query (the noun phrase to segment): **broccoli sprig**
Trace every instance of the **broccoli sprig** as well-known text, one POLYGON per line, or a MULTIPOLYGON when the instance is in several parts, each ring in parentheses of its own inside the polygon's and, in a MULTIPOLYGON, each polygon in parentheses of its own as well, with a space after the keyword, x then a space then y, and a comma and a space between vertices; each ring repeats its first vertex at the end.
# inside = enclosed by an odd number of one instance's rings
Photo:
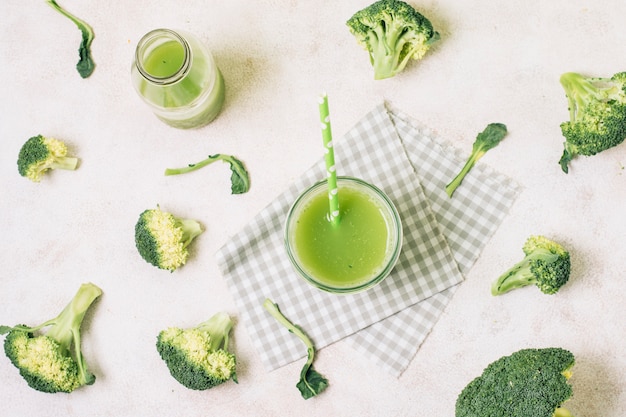
POLYGON ((380 0, 355 13, 346 23, 350 31, 361 45, 368 51, 371 63, 374 69, 374 78, 378 80, 392 77, 402 71, 411 59, 421 60, 433 43, 439 39, 439 33, 434 30, 430 21, 408 4, 399 0, 380 0))
POLYGON ((470 171, 479 159, 480 159, 484 156, 486 152, 496 147, 503 139, 507 133, 507 129, 505 125, 501 123, 490 123, 482 132, 478 134, 472 148, 472 152, 462 168, 452 181, 446 185, 445 190, 448 196, 451 197, 455 191, 460 185, 465 177, 470 171))
POLYGON ((188 247, 193 240, 203 232, 201 226, 197 221, 190 219, 182 219, 157 207, 156 209, 147 209, 141 213, 135 227, 135 242, 137 250, 143 259, 158 268, 168 270, 172 272, 186 263, 189 255, 188 247))
POLYGON ((591 156, 622 143, 626 137, 626 72, 615 73, 611 78, 590 78, 574 72, 562 74, 560 81, 566 93, 570 116, 570 120, 561 124, 562 133, 565 138, 564 151, 559 162, 563 171, 568 174, 568 163, 578 155, 591 156))
POLYGON ((493 295, 500 295, 515 289, 534 284, 545 294, 554 294, 569 280, 571 266, 569 253, 562 245, 543 236, 530 236, 523 246, 524 258, 500 276, 492 285, 491 291, 493 295))
POLYGON ((221 384, 231 379, 237 383, 236 370, 236 355, 228 351, 229 333, 233 326, 231 318, 225 313, 217 313, 208 320, 195 327, 184 329, 177 327, 171 327, 159 333, 156 345, 158 353, 166 364, 172 376, 185 387, 195 390, 206 390, 221 384))
POLYGON ((188 173, 196 170, 220 160, 229 164, 231 171, 231 194, 241 194, 247 192, 250 187, 250 182, 249 175, 242 161, 231 155, 219 154, 214 155, 210 155, 205 159, 199 162, 191 164, 185 167, 179 168, 168 168, 164 171, 166 176, 188 173))
POLYGON ((64 392, 68 393, 84 385, 92 385, 95 381, 95 376, 87 369, 87 365, 81 351, 81 335, 80 328, 87 311, 92 304, 102 293, 101 289, 92 283, 82 284, 72 300, 57 317, 34 327, 19 325, 12 327, 0 326, 0 334, 7 334, 4 343, 4 350, 6 355, 19 370, 20 374, 32 389, 48 393, 64 392), (44 328, 48 328, 44 334, 39 331, 44 328))
POLYGON ((91 44, 94 38, 94 32, 91 26, 83 20, 68 12, 54 0, 46 0, 46 2, 58 12, 71 20, 78 28, 81 32, 81 42, 78 49, 79 55, 79 60, 75 67, 82 78, 86 78, 90 76, 95 69, 95 65, 91 53, 91 44))
POLYGON ((76 170, 78 163, 78 158, 67 156, 68 151, 65 143, 57 139, 45 137, 41 135, 37 135, 30 138, 23 144, 19 152, 17 163, 18 171, 20 175, 29 179, 34 182, 39 182, 44 174, 49 170, 53 169, 76 170))
POLYGON ((269 299, 266 299, 262 306, 282 325, 290 332, 299 338, 305 345, 307 349, 307 360, 302 369, 300 375, 300 379, 296 385, 302 396, 305 400, 313 397, 319 394, 327 388, 328 384, 328 380, 322 375, 317 372, 313 367, 313 363, 315 355, 315 349, 313 344, 309 337, 305 334, 299 326, 292 323, 283 315, 276 303, 269 299))
POLYGON ((487 366, 481 375, 469 383, 462 391, 456 400, 456 417, 473 417, 480 416, 503 417, 574 417, 562 404, 572 396, 572 388, 568 383, 575 360, 573 353, 561 348, 545 348, 541 349, 523 349, 499 359, 487 366))

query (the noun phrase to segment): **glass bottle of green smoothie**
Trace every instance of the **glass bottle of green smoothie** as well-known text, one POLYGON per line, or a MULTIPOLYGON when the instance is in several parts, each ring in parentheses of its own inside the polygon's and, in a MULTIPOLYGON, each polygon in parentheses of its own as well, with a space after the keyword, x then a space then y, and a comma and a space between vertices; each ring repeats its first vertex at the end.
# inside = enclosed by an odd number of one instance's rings
POLYGON ((224 102, 225 90, 223 78, 208 49, 193 35, 167 29, 156 29, 146 34, 138 43, 131 71, 132 83, 141 98, 149 105, 156 116, 164 122, 174 127, 183 129, 196 128, 206 125, 218 115, 224 102))

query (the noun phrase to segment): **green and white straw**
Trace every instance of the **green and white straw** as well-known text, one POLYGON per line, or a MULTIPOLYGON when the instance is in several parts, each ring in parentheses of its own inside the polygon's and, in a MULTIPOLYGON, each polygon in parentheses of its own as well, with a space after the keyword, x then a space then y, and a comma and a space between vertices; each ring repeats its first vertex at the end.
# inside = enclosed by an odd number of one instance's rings
POLYGON ((319 109, 322 135, 325 155, 325 162, 327 174, 328 193, 329 201, 329 221, 334 224, 338 224, 340 220, 340 216, 338 196, 337 179, 334 157, 333 143, 331 130, 327 94, 323 93, 319 98, 319 109))

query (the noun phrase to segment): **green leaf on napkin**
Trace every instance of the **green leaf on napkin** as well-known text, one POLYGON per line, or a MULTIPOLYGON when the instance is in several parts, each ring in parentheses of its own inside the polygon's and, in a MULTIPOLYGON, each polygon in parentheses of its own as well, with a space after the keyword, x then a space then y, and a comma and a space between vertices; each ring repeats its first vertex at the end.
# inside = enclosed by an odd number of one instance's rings
POLYGON ((300 379, 296 386, 305 400, 314 397, 326 389, 328 385, 328 380, 314 369, 312 365, 315 355, 315 350, 312 342, 310 339, 299 326, 292 323, 281 313, 278 305, 269 299, 265 299, 263 306, 276 320, 304 342, 307 348, 307 360, 300 373, 300 379))
POLYGON ((496 147, 507 134, 507 130, 506 125, 499 123, 490 123, 484 130, 483 132, 479 133, 473 145, 472 152, 461 170, 451 182, 447 184, 445 190, 449 197, 452 197, 452 195, 478 160, 483 157, 486 152, 496 147))

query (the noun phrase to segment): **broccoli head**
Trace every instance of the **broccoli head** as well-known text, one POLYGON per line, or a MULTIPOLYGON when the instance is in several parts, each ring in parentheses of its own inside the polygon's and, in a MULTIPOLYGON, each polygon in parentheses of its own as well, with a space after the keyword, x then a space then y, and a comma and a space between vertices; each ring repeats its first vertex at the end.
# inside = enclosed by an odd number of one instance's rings
POLYGON ((72 300, 56 318, 47 321, 35 327, 29 327, 25 325, 19 325, 12 327, 0 326, 0 334, 7 334, 4 343, 5 354, 19 371, 30 387, 36 390, 48 393, 64 392, 69 393, 82 386, 94 384, 95 376, 88 371, 86 362, 81 351, 81 341, 80 328, 87 310, 102 293, 101 289, 92 283, 82 284, 72 300), (45 327, 49 329, 44 333, 39 331, 45 327))
POLYGON ((559 162, 563 171, 567 174, 569 162, 578 155, 590 156, 622 143, 626 137, 626 72, 616 73, 610 78, 591 78, 572 72, 562 74, 560 81, 566 93, 570 116, 570 120, 561 124, 562 133, 565 138, 564 151, 559 162))
POLYGON ((346 23, 350 31, 361 45, 368 51, 371 63, 374 69, 374 79, 380 79, 391 78, 403 70, 410 59, 421 60, 435 41, 439 39, 439 33, 434 30, 430 21, 408 4, 400 0, 380 0, 355 13, 346 23))
POLYGON ((231 318, 225 313, 217 313, 208 320, 193 328, 182 329, 175 327, 171 327, 159 333, 156 345, 158 353, 166 364, 172 376, 185 387, 195 390, 205 390, 221 384, 231 379, 236 382, 236 356, 228 350, 229 333, 233 326, 231 318))
POLYGON ((140 215, 135 227, 135 241, 137 249, 144 260, 158 268, 173 271, 185 264, 189 256, 188 247, 192 240, 203 232, 199 223, 195 220, 179 218, 158 208, 143 211, 140 215))
POLYGON ((48 138, 41 135, 37 135, 28 139, 22 146, 19 153, 17 162, 18 170, 20 175, 29 179, 34 182, 39 182, 41 178, 48 170, 53 169, 76 170, 78 163, 78 158, 67 156, 68 151, 65 143, 59 140, 52 138, 48 138))
POLYGON ((541 349, 522 349, 508 356, 503 357, 488 365, 480 376, 471 381, 462 391, 456 401, 456 417, 473 417, 480 416, 503 417, 572 417, 571 412, 560 406, 572 396, 572 387, 568 383, 575 359, 572 353, 562 348, 545 348, 541 349))
POLYGON ((558 243, 543 236, 530 236, 523 246, 524 258, 508 270, 493 282, 491 290, 493 295, 500 295, 515 289, 529 285, 534 284, 545 294, 554 294, 568 281, 571 267, 569 252, 558 243))

